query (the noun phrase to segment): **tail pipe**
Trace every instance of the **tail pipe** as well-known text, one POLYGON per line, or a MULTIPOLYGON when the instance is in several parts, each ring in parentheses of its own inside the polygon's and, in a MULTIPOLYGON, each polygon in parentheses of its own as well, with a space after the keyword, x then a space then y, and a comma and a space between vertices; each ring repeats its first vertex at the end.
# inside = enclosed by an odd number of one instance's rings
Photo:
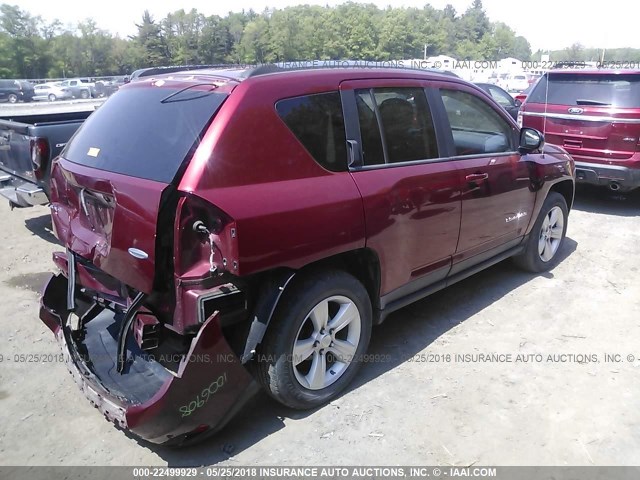
POLYGON ((620 190, 620 184, 617 182, 610 182, 609 184, 609 188, 610 190, 615 192, 620 190))

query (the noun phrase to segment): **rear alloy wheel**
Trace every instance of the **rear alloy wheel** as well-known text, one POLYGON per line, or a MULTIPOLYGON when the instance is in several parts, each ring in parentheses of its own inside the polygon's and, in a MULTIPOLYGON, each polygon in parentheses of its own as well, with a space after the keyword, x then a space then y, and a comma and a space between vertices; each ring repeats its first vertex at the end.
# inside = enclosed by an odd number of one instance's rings
POLYGON ((15 94, 10 94, 8 97, 8 102, 14 104, 18 102, 18 96, 15 94))
POLYGON ((347 386, 356 374, 368 345, 371 331, 371 302, 365 289, 359 281, 343 271, 325 272, 320 278, 311 275, 287 291, 277 310, 257 356, 258 379, 269 394, 284 405, 299 409, 313 408, 334 398, 347 386))
POLYGON ((88 99, 90 95, 88 91, 84 90, 82 90, 80 95, 82 99, 88 99))
POLYGON ((293 356, 292 363, 295 376, 299 384, 306 388, 313 390, 321 390, 331 385, 344 374, 355 355, 359 343, 361 330, 361 318, 355 303, 345 296, 333 296, 318 303, 309 313, 300 327, 293 348, 293 356))
POLYGON ((52 102, 56 101, 57 98, 55 94, 49 94, 48 96, 48 100, 52 102))
POLYGON ((540 213, 530 234, 525 250, 521 255, 514 257, 515 263, 523 269, 536 273, 549 270, 555 267, 559 261, 559 252, 564 241, 566 234, 568 215, 568 210, 566 202, 563 196, 556 192, 550 192, 544 203, 540 213))

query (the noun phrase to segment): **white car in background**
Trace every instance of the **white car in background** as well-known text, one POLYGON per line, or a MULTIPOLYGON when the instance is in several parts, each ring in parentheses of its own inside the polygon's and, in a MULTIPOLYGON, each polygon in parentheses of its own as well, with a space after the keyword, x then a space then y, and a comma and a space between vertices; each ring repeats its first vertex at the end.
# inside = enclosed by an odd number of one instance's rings
POLYGON ((529 87, 529 80, 527 74, 523 73, 517 73, 515 74, 509 74, 503 81, 502 87, 506 90, 510 92, 521 92, 529 87))
POLYGON ((34 86, 34 95, 33 100, 40 101, 52 101, 68 99, 72 99, 72 94, 70 90, 64 87, 59 83, 45 83, 34 86))

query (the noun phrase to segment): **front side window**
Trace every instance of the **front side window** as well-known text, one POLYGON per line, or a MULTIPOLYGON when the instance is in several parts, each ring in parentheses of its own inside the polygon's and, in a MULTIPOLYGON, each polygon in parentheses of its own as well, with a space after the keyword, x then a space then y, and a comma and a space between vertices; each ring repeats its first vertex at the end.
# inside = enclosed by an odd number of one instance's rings
POLYGON ((462 91, 441 89, 441 93, 444 105, 452 131, 453 139, 457 156, 499 153, 513 151, 512 126, 506 121, 486 102, 477 96, 462 91))
POLYGON ((291 98, 279 101, 276 105, 276 110, 283 121, 314 159, 322 166, 331 171, 347 171, 346 135, 340 95, 337 91, 326 93, 291 98))
POLYGON ((389 163, 394 163, 432 159, 438 157, 437 143, 433 121, 423 88, 374 88, 355 91, 361 132, 362 146, 365 166, 389 163))

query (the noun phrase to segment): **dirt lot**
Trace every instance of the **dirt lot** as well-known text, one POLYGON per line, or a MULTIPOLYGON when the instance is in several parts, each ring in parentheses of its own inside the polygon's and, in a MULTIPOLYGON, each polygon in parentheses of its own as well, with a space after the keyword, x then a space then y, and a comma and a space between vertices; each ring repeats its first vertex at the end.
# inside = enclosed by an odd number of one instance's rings
POLYGON ((219 435, 201 446, 183 450, 169 450, 143 444, 112 427, 84 398, 61 363, 19 363, 14 354, 46 354, 59 352, 52 335, 37 318, 39 290, 52 268, 50 253, 57 249, 46 207, 11 211, 0 201, 0 357, 0 464, 7 465, 287 465, 376 465, 406 464, 450 465, 640 465, 640 213, 640 194, 618 199, 603 191, 581 190, 570 219, 563 261, 553 272, 538 276, 522 273, 506 262, 394 314, 374 331, 370 353, 390 354, 390 361, 367 364, 350 390, 339 399, 315 411, 303 413, 289 411, 261 395, 219 435), (500 361, 486 363, 464 354, 501 354, 500 361), (605 354, 620 355, 620 362, 605 361, 605 354))

